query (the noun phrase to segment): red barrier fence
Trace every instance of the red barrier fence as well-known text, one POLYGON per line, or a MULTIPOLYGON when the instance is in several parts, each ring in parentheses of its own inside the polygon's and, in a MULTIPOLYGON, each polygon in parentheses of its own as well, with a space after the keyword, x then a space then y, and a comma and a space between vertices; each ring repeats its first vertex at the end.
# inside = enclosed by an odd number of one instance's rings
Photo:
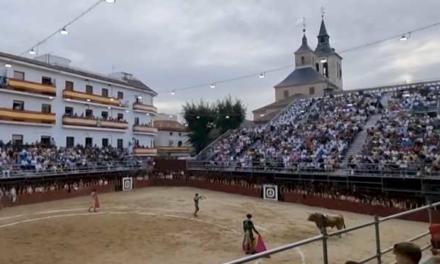
MULTIPOLYGON (((406 211, 405 209, 392 208, 379 205, 373 205, 337 199, 327 198, 311 195, 305 195, 289 192, 284 194, 284 201, 287 202, 298 203, 311 206, 317 207, 321 207, 329 209, 336 210, 347 211, 355 213, 371 215, 376 215, 382 217, 391 215, 406 211)), ((429 222, 429 217, 427 213, 421 211, 410 215, 402 216, 401 219, 416 221, 429 222)), ((440 211, 433 211, 432 216, 432 222, 440 222, 440 211)))
POLYGON ((96 189, 98 193, 106 193, 115 191, 115 185, 111 183, 106 184, 108 185, 98 186, 92 186, 84 187, 77 191, 73 190, 69 191, 62 189, 52 191, 44 192, 34 192, 30 194, 25 193, 17 196, 17 200, 14 204, 11 201, 4 198, 1 200, 0 209, 3 205, 3 207, 20 205, 37 203, 44 202, 66 199, 90 195, 93 189, 96 189))
MULTIPOLYGON (((378 205, 362 204, 350 201, 321 197, 308 194, 306 195, 290 192, 284 193, 284 202, 298 203, 311 206, 351 212, 363 214, 382 216, 386 216, 406 211, 403 209, 392 208, 378 205)), ((204 180, 186 179, 171 179, 159 178, 138 180, 138 178, 133 178, 133 188, 141 188, 157 186, 172 186, 193 187, 228 193, 239 194, 252 197, 261 197, 262 187, 260 186, 256 187, 225 184, 217 182, 212 182, 204 180)), ((98 193, 104 193, 116 191, 116 182, 109 182, 108 185, 98 186, 92 186, 84 187, 77 191, 73 190, 69 192, 63 189, 41 193, 37 192, 30 194, 23 194, 19 195, 17 201, 13 204, 4 197, 1 202, 3 206, 11 206, 51 201, 89 195, 92 189, 97 189, 98 193)), ((418 212, 413 214, 401 217, 402 219, 427 222, 429 221, 427 212, 418 212)), ((432 211, 432 222, 440 222, 440 211, 432 211)))

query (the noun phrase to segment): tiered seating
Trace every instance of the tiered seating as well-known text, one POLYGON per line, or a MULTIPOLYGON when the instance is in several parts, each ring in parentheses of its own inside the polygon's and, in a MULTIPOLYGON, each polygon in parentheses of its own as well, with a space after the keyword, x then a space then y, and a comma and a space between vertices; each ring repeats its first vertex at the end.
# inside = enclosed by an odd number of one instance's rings
POLYGON ((440 140, 439 136, 440 120, 435 108, 440 97, 440 89, 436 86, 429 86, 424 88, 395 92, 390 100, 388 107, 374 128, 368 130, 368 135, 362 153, 350 158, 350 167, 359 171, 374 173, 393 173, 413 175, 420 174, 429 174, 435 172, 440 172, 440 140))
POLYGON ((353 92, 332 96, 310 99, 302 99, 297 101, 290 106, 278 117, 266 125, 250 129, 243 129, 235 131, 228 137, 217 143, 215 147, 215 154, 213 160, 217 165, 230 166, 241 168, 248 167, 264 169, 269 167, 274 168, 299 170, 333 170, 339 167, 343 157, 349 146, 371 113, 376 113, 381 98, 376 94, 370 94, 353 92))

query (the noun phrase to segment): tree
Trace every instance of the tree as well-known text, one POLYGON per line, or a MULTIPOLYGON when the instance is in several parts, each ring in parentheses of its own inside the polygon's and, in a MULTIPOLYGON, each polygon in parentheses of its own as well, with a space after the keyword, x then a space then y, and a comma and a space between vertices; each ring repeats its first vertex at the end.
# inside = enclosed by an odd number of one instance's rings
POLYGON ((203 101, 196 104, 194 102, 190 103, 187 102, 183 107, 184 117, 188 125, 188 129, 190 130, 190 141, 197 153, 204 149, 207 145, 220 135, 224 133, 228 130, 238 128, 245 118, 246 110, 241 101, 237 100, 233 101, 231 97, 228 97, 223 100, 218 101, 212 105, 203 101))
POLYGON ((240 100, 236 100, 233 102, 232 98, 229 96, 223 100, 218 101, 215 107, 216 113, 216 126, 219 130, 221 135, 228 130, 237 128, 241 125, 245 118, 246 113, 246 109, 240 100))
POLYGON ((198 104, 193 103, 186 103, 183 107, 184 117, 188 125, 188 129, 190 130, 190 134, 189 139, 197 153, 199 152, 210 143, 211 140, 209 136, 210 131, 214 128, 215 114, 215 109, 209 104, 201 100, 198 104))

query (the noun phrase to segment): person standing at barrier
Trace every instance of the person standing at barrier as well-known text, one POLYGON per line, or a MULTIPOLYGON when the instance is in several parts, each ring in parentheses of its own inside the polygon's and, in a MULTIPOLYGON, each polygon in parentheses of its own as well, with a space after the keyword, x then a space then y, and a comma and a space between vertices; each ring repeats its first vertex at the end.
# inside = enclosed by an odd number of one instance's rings
POLYGON ((252 215, 247 213, 246 218, 243 222, 244 239, 243 240, 242 247, 243 251, 247 254, 252 254, 256 253, 255 242, 255 238, 253 232, 254 232, 258 235, 260 235, 258 231, 256 230, 254 225, 251 219, 252 219, 252 215))
POLYGON ((197 217, 197 213, 199 212, 199 200, 206 199, 206 197, 202 196, 197 193, 196 193, 194 197, 194 207, 195 205, 194 217, 197 217))
POLYGON ((90 206, 88 210, 91 213, 93 208, 93 212, 97 212, 97 210, 100 206, 98 196, 96 189, 93 189, 91 193, 91 197, 90 206))
POLYGON ((420 247, 417 245, 413 243, 407 242, 402 242, 394 245, 393 250, 394 256, 395 254, 396 264, 418 264, 422 256, 420 247))

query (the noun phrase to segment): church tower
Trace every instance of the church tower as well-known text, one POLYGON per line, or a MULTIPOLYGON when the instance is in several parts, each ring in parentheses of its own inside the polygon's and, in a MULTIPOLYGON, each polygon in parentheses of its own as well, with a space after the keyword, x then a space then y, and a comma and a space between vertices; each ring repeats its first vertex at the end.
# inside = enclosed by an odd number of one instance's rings
POLYGON ((322 15, 322 19, 318 37, 318 43, 315 52, 317 59, 315 63, 315 69, 321 73, 324 76, 333 84, 338 88, 335 89, 341 90, 343 89, 342 66, 342 57, 336 52, 334 48, 331 48, 329 40, 330 37, 327 32, 324 19, 324 15, 322 15))
POLYGON ((315 53, 313 51, 308 45, 308 43, 307 38, 305 32, 305 28, 303 31, 302 44, 298 50, 294 53, 295 55, 295 68, 298 69, 308 67, 314 67, 316 59, 315 53))

